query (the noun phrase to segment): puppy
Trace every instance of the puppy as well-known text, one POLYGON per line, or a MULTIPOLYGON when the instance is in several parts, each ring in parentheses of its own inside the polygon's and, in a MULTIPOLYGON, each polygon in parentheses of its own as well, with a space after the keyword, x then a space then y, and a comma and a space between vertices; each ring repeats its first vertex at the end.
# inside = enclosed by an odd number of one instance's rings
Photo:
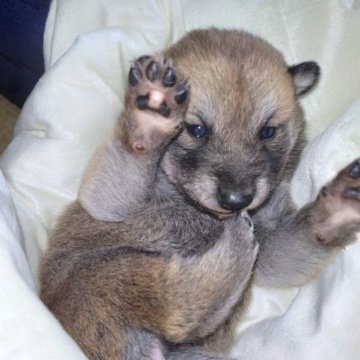
POLYGON ((246 32, 210 29, 191 32, 163 53, 139 58, 130 69, 124 108, 112 136, 91 162, 84 176, 77 201, 71 204, 59 220, 50 238, 49 246, 41 265, 41 298, 90 359, 225 359, 232 341, 234 326, 242 314, 252 282, 264 286, 299 286, 314 278, 329 260, 354 239, 355 232, 360 230, 360 160, 356 161, 340 172, 336 178, 322 189, 315 201, 297 212, 289 196, 289 184, 304 144, 304 118, 297 98, 312 89, 319 77, 319 66, 311 61, 288 67, 282 55, 265 41, 246 32))

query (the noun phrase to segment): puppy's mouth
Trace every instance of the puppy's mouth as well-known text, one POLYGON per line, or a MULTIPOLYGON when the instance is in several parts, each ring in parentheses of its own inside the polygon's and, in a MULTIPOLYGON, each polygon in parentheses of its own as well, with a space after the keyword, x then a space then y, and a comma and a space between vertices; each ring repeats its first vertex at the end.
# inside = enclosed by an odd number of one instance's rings
POLYGON ((216 210, 205 206, 201 204, 198 204, 203 212, 204 212, 217 218, 221 220, 229 218, 235 215, 237 212, 229 210, 222 209, 220 210, 216 209, 216 210))
POLYGON ((234 211, 228 210, 222 208, 216 204, 207 204, 202 201, 196 199, 192 196, 184 189, 183 189, 182 193, 184 197, 187 201, 189 203, 200 211, 207 214, 217 218, 220 219, 225 219, 230 217, 234 215, 235 213, 234 211))
POLYGON ((216 200, 216 196, 211 192, 207 194, 207 196, 200 197, 196 196, 197 194, 187 192, 183 187, 185 197, 192 205, 201 211, 221 220, 229 218, 241 212, 250 210, 249 211, 257 209, 261 204, 265 202, 269 194, 270 188, 268 182, 264 179, 260 179, 257 183, 258 186, 254 189, 253 198, 251 202, 247 205, 238 209, 227 209, 221 206, 221 204, 216 200))
POLYGON ((221 212, 212 210, 209 211, 212 211, 213 215, 219 219, 221 220, 229 218, 233 216, 236 212, 232 211, 221 212))
POLYGON ((234 211, 224 209, 220 208, 215 208, 217 209, 207 207, 203 205, 201 205, 204 211, 219 219, 225 219, 230 217, 236 214, 236 212, 234 211))
POLYGON ((269 192, 269 185, 266 179, 257 178, 254 182, 250 202, 247 203, 246 196, 237 203, 231 203, 231 199, 222 203, 223 198, 219 197, 219 188, 218 179, 206 175, 201 176, 203 177, 197 177, 195 181, 183 182, 177 180, 178 189, 182 190, 183 195, 187 201, 189 203, 200 211, 221 220, 229 218, 242 211, 253 210, 260 206, 267 197, 269 192))

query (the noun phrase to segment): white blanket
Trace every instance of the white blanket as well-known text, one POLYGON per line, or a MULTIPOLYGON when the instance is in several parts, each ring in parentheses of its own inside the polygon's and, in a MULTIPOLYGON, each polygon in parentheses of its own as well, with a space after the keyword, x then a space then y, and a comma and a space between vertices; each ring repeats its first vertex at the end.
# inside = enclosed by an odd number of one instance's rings
MULTIPOLYGON (((130 61, 138 56, 157 51, 179 38, 184 32, 195 28, 212 26, 244 28, 262 36, 284 52, 289 64, 307 60, 317 60, 322 67, 323 75, 319 85, 303 102, 308 120, 308 139, 315 139, 307 148, 293 183, 293 195, 299 206, 314 198, 319 188, 341 168, 360 155, 360 101, 350 105, 360 94, 360 14, 358 1, 283 1, 261 2, 257 1, 155 0, 97 0, 85 1, 61 0, 52 3, 46 29, 44 46, 47 72, 39 82, 22 110, 12 142, 0 159, 0 167, 6 179, 0 178, 0 281, 2 291, 0 297, 0 359, 80 359, 84 356, 38 299, 34 287, 40 257, 46 246, 49 232, 63 208, 76 197, 82 172, 92 154, 108 135, 123 105, 124 86, 130 61), (345 113, 321 134, 323 130, 344 112, 345 113)), ((356 301, 360 298, 360 243, 351 246, 323 271, 320 278, 300 289, 254 289, 253 300, 238 330, 238 338, 233 350, 236 359, 356 360, 360 358, 360 309, 356 301)))

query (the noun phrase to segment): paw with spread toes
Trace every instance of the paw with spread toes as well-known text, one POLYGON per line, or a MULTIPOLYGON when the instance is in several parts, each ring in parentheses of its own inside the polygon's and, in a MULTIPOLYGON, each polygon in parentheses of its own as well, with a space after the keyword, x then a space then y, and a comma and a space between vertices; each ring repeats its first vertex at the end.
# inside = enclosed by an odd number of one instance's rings
POLYGON ((144 56, 137 59, 130 69, 128 78, 129 86, 129 93, 130 105, 132 116, 129 117, 132 123, 128 125, 130 142, 131 147, 134 152, 139 155, 145 154, 164 143, 168 143, 181 129, 184 116, 188 103, 190 88, 187 82, 179 72, 175 68, 171 59, 167 59, 160 55, 154 56, 144 56))
POLYGON ((320 204, 320 208, 328 215, 325 220, 321 222, 317 227, 318 238, 320 242, 327 245, 340 246, 344 246, 354 240, 354 236, 356 232, 360 231, 360 159, 358 159, 338 173, 333 181, 332 181, 322 189, 317 200, 320 204))

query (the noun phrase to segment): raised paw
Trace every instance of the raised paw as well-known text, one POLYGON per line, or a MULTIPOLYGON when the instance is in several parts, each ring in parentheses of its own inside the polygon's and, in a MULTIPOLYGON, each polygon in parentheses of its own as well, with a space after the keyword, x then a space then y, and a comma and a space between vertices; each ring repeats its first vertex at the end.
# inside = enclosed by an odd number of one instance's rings
POLYGON ((154 56, 143 56, 136 60, 130 69, 128 78, 129 86, 129 98, 128 106, 135 116, 129 117, 133 123, 130 127, 133 134, 129 134, 131 146, 134 152, 138 154, 144 154, 157 147, 167 142, 179 132, 181 128, 184 116, 188 103, 190 88, 187 82, 184 78, 175 68, 171 59, 167 59, 160 55, 154 56))
POLYGON ((136 61, 129 71, 129 84, 136 89, 137 93, 136 100, 136 106, 141 110, 150 110, 158 113, 164 117, 169 117, 173 111, 181 110, 184 108, 183 105, 187 99, 189 91, 189 87, 186 81, 184 81, 173 66, 171 59, 165 59, 161 57, 157 57, 143 56, 136 61))
POLYGON ((327 213, 326 220, 319 224, 318 228, 321 234, 318 238, 324 243, 338 245, 342 242, 346 244, 355 232, 360 231, 360 159, 357 159, 341 171, 338 174, 331 182, 322 189, 318 200, 321 205, 320 209, 327 213))
POLYGON ((130 126, 127 125, 129 142, 133 151, 138 154, 145 154, 153 149, 160 148, 168 143, 181 129, 186 109, 188 104, 190 88, 187 82, 184 78, 175 68, 171 59, 166 59, 162 55, 150 56, 145 55, 141 57, 134 62, 130 69, 128 78, 129 84, 126 121, 131 122, 130 126))

